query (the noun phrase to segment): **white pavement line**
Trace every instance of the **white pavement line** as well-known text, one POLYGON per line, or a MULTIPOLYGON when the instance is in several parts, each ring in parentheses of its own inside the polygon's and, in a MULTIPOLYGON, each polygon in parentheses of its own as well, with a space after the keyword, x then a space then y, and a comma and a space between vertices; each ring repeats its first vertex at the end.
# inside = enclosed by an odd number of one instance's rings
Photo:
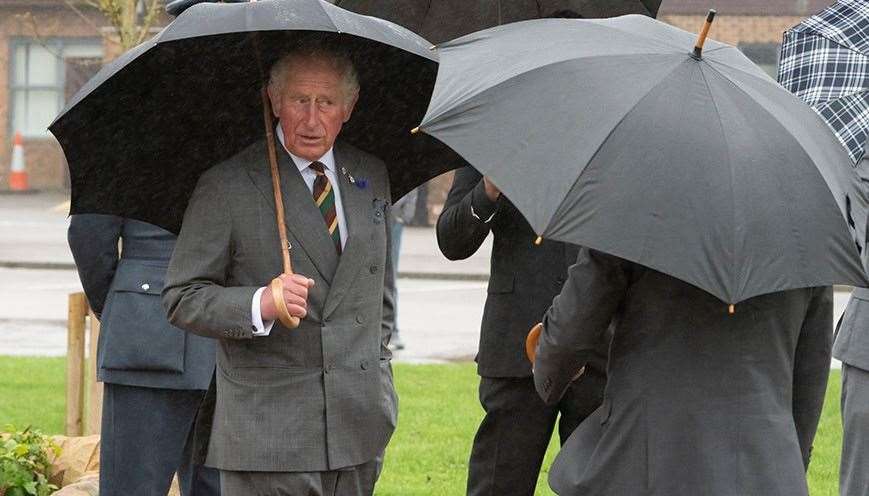
POLYGON ((67 223, 66 218, 55 221, 38 221, 16 220, 0 220, 0 227, 56 227, 61 224, 65 225, 67 223))
POLYGON ((477 291, 486 288, 487 284, 476 284, 472 285, 467 284, 463 285, 447 286, 442 286, 427 288, 422 287, 418 288, 408 288, 399 290, 399 294, 436 292, 449 291, 477 291))
POLYGON ((16 291, 29 291, 52 290, 65 290, 73 292, 77 292, 81 290, 81 285, 73 283, 57 283, 53 284, 40 284, 17 286, 16 291))

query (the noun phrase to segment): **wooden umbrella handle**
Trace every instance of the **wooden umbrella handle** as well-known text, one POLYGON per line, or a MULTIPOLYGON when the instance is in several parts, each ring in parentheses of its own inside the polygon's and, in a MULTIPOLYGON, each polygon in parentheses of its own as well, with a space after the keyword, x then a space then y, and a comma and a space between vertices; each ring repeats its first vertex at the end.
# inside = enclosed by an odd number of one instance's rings
POLYGON ((274 304, 278 314, 278 319, 283 325, 289 329, 295 329, 300 323, 300 318, 290 315, 283 296, 283 291, 284 287, 281 278, 275 278, 270 282, 270 287, 274 304))
MULTIPOLYGON (((293 274, 291 259, 289 253, 291 247, 287 235, 283 200, 275 146, 274 125, 270 109, 271 108, 266 87, 264 86, 261 91, 264 123, 267 141, 267 150, 271 173, 275 205, 277 226, 279 235, 284 274, 293 274)), ((270 287, 279 321, 289 329, 297 328, 301 319, 290 315, 283 297, 283 282, 278 278, 271 280, 270 287)))
POLYGON ((543 327, 543 323, 538 323, 531 329, 526 338, 525 346, 526 356, 533 365, 536 358, 536 350, 543 327))

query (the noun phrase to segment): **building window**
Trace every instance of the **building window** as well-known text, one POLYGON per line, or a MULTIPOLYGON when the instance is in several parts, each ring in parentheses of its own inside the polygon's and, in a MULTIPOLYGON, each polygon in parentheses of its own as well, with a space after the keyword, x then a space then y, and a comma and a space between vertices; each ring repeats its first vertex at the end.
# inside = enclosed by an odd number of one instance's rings
POLYGON ((10 99, 11 117, 10 126, 12 132, 20 132, 27 137, 49 137, 47 127, 62 109, 65 101, 86 81, 88 76, 94 74, 102 61, 103 48, 100 39, 13 39, 11 46, 11 72, 10 99))
POLYGON ((777 69, 780 52, 780 44, 774 43, 766 43, 762 44, 739 44, 738 47, 747 57, 774 79, 777 79, 777 69))

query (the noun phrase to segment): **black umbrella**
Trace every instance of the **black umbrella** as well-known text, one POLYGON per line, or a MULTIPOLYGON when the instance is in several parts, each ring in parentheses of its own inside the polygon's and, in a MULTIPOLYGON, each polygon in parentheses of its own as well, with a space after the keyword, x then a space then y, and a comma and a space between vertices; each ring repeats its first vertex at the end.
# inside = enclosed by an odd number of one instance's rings
POLYGON ((503 24, 544 17, 560 10, 570 9, 585 17, 609 17, 627 14, 644 14, 654 17, 662 0, 335 0, 335 4, 352 11, 390 20, 410 29, 434 43, 440 43, 476 31, 503 24))
POLYGON ((435 80, 437 61, 429 42, 399 26, 380 19, 357 15, 320 0, 274 0, 248 3, 201 3, 189 8, 155 37, 122 55, 87 83, 50 127, 66 154, 71 176, 72 213, 109 213, 143 220, 177 232, 190 194, 201 172, 264 137, 261 91, 268 66, 289 48, 299 43, 327 44, 352 56, 360 73, 361 94, 353 116, 342 132, 342 138, 388 162, 394 199, 431 178, 465 162, 436 140, 416 143, 406 132, 422 117, 435 80))
POLYGON ((696 36, 643 16, 627 16, 605 20, 535 20, 485 30, 439 46, 441 62, 433 99, 420 128, 451 146, 497 185, 522 213, 539 235, 604 251, 677 277, 733 304, 756 295, 795 288, 835 284, 863 285, 867 279, 859 258, 866 228, 865 199, 846 153, 821 118, 731 46, 711 41, 707 52, 691 51, 696 36))

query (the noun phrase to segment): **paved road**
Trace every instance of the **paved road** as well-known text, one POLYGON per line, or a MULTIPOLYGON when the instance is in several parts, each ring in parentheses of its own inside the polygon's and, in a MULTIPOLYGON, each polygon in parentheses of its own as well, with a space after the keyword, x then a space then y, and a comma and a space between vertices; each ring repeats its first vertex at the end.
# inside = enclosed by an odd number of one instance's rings
MULTIPOLYGON (((66 346, 67 294, 81 290, 66 242, 66 195, 54 193, 29 195, 0 195, 0 355, 64 355, 66 346), (12 269, 17 264, 34 267, 68 267, 62 270, 12 269)), ((423 362, 470 359, 476 353, 491 243, 490 238, 473 258, 460 262, 449 262, 442 257, 437 248, 434 230, 430 228, 411 228, 405 230, 399 270, 404 277, 399 279, 399 324, 408 347, 397 356, 400 361, 423 362)), ((836 320, 844 309, 848 293, 840 290, 836 295, 836 320)))
MULTIPOLYGON (((407 348, 399 354, 398 360, 419 363, 471 359, 476 352, 478 335, 477 331, 482 312, 482 304, 485 298, 485 283, 476 281, 444 281, 401 279, 399 283, 399 299, 400 303, 399 322, 407 348)), ((60 356, 66 353, 67 294, 81 290, 76 272, 68 270, 44 270, 0 269, 0 355, 31 355, 60 356)))
MULTIPOLYGON (((477 350, 478 329, 486 293, 485 283, 476 281, 447 281, 408 279, 399 279, 399 325, 408 348, 398 354, 397 360, 418 363, 435 362, 471 359, 477 350)), ((33 355, 60 356, 66 352, 66 328, 67 294, 81 290, 76 273, 70 270, 46 270, 0 269, 0 355, 33 355)), ((835 319, 844 309, 848 294, 840 291, 835 294, 835 319)))

